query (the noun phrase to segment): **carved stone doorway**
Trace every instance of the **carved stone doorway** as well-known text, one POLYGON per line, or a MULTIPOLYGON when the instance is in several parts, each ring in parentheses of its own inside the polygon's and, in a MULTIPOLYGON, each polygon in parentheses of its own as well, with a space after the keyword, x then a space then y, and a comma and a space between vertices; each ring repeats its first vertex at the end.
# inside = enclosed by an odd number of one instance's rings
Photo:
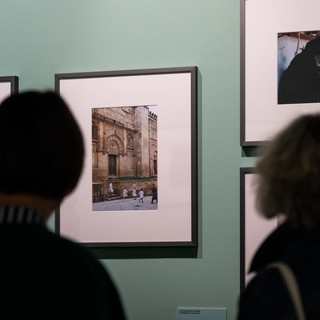
POLYGON ((111 176, 115 177, 117 174, 117 156, 115 155, 109 155, 108 158, 108 164, 109 176, 111 176))

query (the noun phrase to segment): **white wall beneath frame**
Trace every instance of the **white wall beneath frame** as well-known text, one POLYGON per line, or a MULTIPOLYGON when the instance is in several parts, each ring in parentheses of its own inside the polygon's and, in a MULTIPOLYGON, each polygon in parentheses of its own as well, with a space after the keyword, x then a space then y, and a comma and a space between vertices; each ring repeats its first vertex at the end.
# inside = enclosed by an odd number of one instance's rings
POLYGON ((199 69, 199 246, 197 257, 170 257, 162 250, 162 257, 141 259, 136 257, 134 248, 130 258, 107 258, 113 254, 112 249, 104 249, 102 262, 108 267, 120 291, 130 320, 161 319, 174 320, 177 307, 228 307, 228 319, 235 319, 239 287, 239 232, 239 166, 253 166, 255 159, 243 156, 239 145, 240 53, 240 0, 137 0, 133 1, 105 0, 88 1, 84 0, 31 0, 27 1, 13 0, 2 0, 0 26, 1 33, 0 76, 19 75, 20 89, 54 89, 54 73, 118 70, 188 66, 197 65, 199 69))

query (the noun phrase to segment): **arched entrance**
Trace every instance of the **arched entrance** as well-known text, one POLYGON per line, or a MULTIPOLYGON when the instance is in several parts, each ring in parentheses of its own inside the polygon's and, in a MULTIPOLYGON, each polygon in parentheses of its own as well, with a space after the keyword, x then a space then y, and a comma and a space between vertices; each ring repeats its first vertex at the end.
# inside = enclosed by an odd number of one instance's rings
POLYGON ((123 149, 124 150, 123 146, 123 142, 121 140, 116 134, 111 134, 113 135, 108 136, 105 141, 105 148, 108 155, 108 176, 111 177, 115 177, 119 176, 119 156, 124 154, 123 153, 123 149))

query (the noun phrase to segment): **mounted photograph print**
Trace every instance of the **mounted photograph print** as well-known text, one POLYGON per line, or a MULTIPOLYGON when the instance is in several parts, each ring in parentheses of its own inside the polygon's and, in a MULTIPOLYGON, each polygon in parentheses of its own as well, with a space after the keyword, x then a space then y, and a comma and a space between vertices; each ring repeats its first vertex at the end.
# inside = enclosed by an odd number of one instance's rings
POLYGON ((83 171, 77 188, 62 204, 56 212, 55 227, 57 233, 90 247, 150 247, 197 246, 197 67, 180 67, 174 68, 55 74, 55 89, 70 107, 82 130, 86 152, 83 171))
POLYGON ((157 106, 135 106, 133 107, 105 107, 92 109, 92 180, 93 184, 92 207, 93 212, 94 211, 158 210, 158 206, 157 167, 158 160, 157 139, 157 106), (141 142, 139 139, 139 131, 141 134, 141 142), (102 126, 105 130, 99 130, 102 126))
POLYGON ((318 20, 318 13, 320 9, 320 3, 314 0, 296 1, 284 0, 280 1, 272 0, 259 0, 251 1, 241 0, 241 123, 240 146, 255 146, 263 144, 271 140, 277 132, 287 125, 295 118, 303 114, 320 112, 320 24, 318 20))
POLYGON ((255 274, 249 272, 251 262, 257 250, 262 243, 273 230, 275 230, 278 225, 278 218, 267 219, 257 212, 256 207, 256 198, 255 181, 257 174, 255 174, 253 168, 240 168, 240 286, 241 292, 243 291, 250 280, 255 274))
POLYGON ((278 104, 297 104, 320 103, 320 30, 316 31, 305 31, 281 33, 278 34, 278 104))
POLYGON ((18 92, 18 77, 16 76, 4 76, 0 77, 0 103, 6 98, 12 94, 18 92))

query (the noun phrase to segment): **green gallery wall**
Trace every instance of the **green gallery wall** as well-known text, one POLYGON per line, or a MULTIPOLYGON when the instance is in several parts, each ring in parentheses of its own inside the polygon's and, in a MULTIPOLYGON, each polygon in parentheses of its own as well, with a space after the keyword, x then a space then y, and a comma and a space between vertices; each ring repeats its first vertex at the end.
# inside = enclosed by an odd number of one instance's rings
MULTIPOLYGON (((177 307, 227 307, 227 320, 236 318, 239 291, 240 227, 239 168, 253 166, 256 158, 247 156, 239 144, 240 114, 240 0, 36 0, 0 0, 0 35, 1 39, 0 62, 0 76, 15 75, 19 77, 19 86, 21 91, 32 89, 54 89, 54 73, 61 73, 194 66, 199 67, 198 80, 198 139, 199 249, 155 248, 117 249, 113 248, 95 249, 94 253, 108 269, 120 291, 129 320, 175 320, 177 307)), ((54 222, 54 217, 48 223, 53 228, 54 222)))

